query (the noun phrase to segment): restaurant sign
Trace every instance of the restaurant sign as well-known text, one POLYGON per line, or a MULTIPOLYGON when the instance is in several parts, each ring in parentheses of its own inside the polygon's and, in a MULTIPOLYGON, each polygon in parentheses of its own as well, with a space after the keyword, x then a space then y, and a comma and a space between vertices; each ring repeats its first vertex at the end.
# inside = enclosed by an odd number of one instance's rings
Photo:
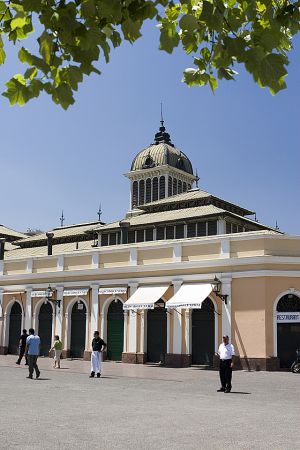
POLYGON ((300 322, 300 312, 277 312, 277 323, 285 323, 300 322))
POLYGON ((127 287, 115 287, 111 288, 99 288, 99 294, 104 295, 109 295, 126 294, 127 292, 127 287))
POLYGON ((84 296, 88 294, 89 289, 72 289, 68 290, 64 290, 64 296, 71 296, 73 297, 84 296))

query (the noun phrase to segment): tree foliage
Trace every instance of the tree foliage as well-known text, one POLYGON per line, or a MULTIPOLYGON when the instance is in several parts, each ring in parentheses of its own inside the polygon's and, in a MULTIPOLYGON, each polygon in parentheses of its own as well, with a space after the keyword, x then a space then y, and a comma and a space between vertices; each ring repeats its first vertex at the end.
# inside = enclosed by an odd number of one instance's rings
POLYGON ((268 87, 272 95, 286 87, 285 80, 287 73, 288 53, 292 48, 292 38, 299 31, 300 21, 300 1, 278 0, 182 0, 178 1, 158 0, 24 0, 0 1, 0 64, 5 64, 5 48, 8 40, 15 44, 19 44, 18 58, 25 66, 24 74, 15 74, 6 84, 6 89, 3 95, 9 99, 10 103, 22 105, 43 92, 51 95, 53 101, 66 109, 74 102, 74 93, 86 74, 101 73, 96 66, 99 61, 109 62, 110 53, 112 49, 119 46, 125 41, 132 43, 141 37, 141 27, 148 18, 160 28, 160 49, 170 53, 179 45, 192 58, 193 66, 184 70, 183 81, 189 86, 209 85, 214 92, 218 84, 218 80, 233 80, 237 74, 236 68, 239 64, 243 65, 260 87, 268 87), (21 44, 32 32, 37 44, 37 49, 34 53, 21 44))

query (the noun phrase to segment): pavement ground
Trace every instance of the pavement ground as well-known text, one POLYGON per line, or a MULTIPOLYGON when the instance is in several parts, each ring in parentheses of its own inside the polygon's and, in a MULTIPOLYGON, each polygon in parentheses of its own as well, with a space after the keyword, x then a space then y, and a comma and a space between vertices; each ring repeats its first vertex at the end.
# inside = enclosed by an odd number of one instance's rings
POLYGON ((233 391, 229 394, 215 392, 219 385, 218 372, 194 368, 176 369, 144 365, 133 365, 110 362, 103 363, 102 378, 88 379, 90 368, 89 362, 77 360, 62 360, 60 371, 52 368, 53 360, 41 357, 38 361, 42 376, 37 380, 26 379, 28 372, 24 365, 16 366, 14 356, 0 356, 0 449, 38 450, 133 449, 145 450, 234 449, 253 449, 292 450, 300 449, 299 425, 300 413, 300 375, 284 372, 251 372, 237 371, 233 373, 233 391))

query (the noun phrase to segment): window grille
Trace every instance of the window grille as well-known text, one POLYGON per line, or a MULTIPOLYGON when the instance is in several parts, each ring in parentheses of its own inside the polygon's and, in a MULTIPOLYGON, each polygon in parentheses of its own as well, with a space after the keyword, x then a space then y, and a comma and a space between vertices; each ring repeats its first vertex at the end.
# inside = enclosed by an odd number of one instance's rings
POLYGON ((184 238, 184 224, 178 224, 180 225, 176 225, 176 236, 175 234, 176 239, 179 239, 184 238))
POLYGON ((178 182, 178 194, 182 193, 182 182, 180 179, 178 182))
POLYGON ((146 181, 146 203, 147 203, 151 202, 152 198, 151 197, 151 180, 149 177, 146 181))
POLYGON ((187 190, 187 186, 186 182, 183 182, 183 192, 186 192, 187 190))
POLYGON ((169 197, 172 196, 172 178, 170 175, 168 178, 168 195, 169 197))
POLYGON ((165 176, 161 176, 159 180, 159 198, 161 199, 165 198, 165 176))
POLYGON ((164 240, 165 238, 165 227, 161 226, 157 227, 156 239, 159 240, 164 240))
POLYGON ((166 239, 174 239, 174 226, 172 225, 170 226, 166 226, 166 239))
POLYGON ((159 200, 158 199, 158 179, 159 178, 155 177, 153 179, 153 191, 152 189, 153 195, 153 201, 159 200))
POLYGON ((146 241, 153 241, 153 229, 151 228, 147 228, 145 234, 146 241))
POLYGON ((135 243, 135 231, 131 230, 128 233, 128 243, 135 243))
POLYGON ((217 221, 208 221, 208 235, 216 235, 217 233, 217 221))
POLYGON ((197 236, 205 236, 207 235, 206 230, 206 222, 198 222, 197 227, 197 236))
POLYGON ((187 237, 195 237, 196 235, 196 223, 188 223, 187 228, 187 237))
POLYGON ((138 202, 138 182, 136 181, 133 182, 132 199, 132 207, 133 207, 137 206, 138 202))
POLYGON ((142 230, 137 230, 137 242, 144 242, 144 229, 140 229, 142 230))
POLYGON ((107 246, 108 244, 108 234, 102 234, 101 237, 101 246, 107 246))
POLYGON ((226 234, 231 234, 232 230, 231 232, 231 223, 230 222, 226 222, 226 234))
POLYGON ((116 233, 110 233, 109 238, 109 245, 116 245, 116 233))
POLYGON ((145 182, 144 180, 140 180, 139 185, 139 205, 143 205, 144 204, 145 188, 145 182))
POLYGON ((173 178, 173 195, 176 195, 177 193, 177 179, 173 178))

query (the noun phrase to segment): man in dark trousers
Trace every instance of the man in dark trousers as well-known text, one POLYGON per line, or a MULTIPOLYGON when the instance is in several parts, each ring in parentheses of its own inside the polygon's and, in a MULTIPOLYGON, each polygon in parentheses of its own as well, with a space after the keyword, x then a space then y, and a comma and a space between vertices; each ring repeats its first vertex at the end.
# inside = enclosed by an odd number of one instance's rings
POLYGON ((91 373, 90 378, 93 378, 96 374, 98 379, 99 377, 100 379, 101 374, 102 350, 103 352, 106 348, 106 343, 101 339, 98 331, 94 331, 94 338, 92 341, 91 365, 91 373))
MULTIPOLYGON (((28 338, 27 330, 25 329, 23 329, 22 334, 20 337, 19 342, 19 357, 17 361, 16 360, 16 364, 20 365, 22 359, 25 353, 26 344, 27 336, 28 338)), ((28 365, 27 357, 25 354, 25 365, 28 365)))
POLYGON ((27 355, 28 360, 29 376, 26 378, 32 379, 33 377, 33 372, 35 369, 36 375, 36 379, 38 379, 40 375, 40 373, 39 369, 37 365, 37 360, 39 355, 40 349, 40 336, 36 335, 33 328, 29 328, 29 336, 27 337, 26 344, 25 355, 27 355))
POLYGON ((218 354, 220 358, 220 366, 219 370, 221 385, 220 389, 218 389, 218 392, 230 393, 232 386, 231 384, 232 376, 233 359, 235 354, 234 346, 229 343, 229 337, 226 335, 223 336, 223 341, 220 345, 218 350, 218 354))

